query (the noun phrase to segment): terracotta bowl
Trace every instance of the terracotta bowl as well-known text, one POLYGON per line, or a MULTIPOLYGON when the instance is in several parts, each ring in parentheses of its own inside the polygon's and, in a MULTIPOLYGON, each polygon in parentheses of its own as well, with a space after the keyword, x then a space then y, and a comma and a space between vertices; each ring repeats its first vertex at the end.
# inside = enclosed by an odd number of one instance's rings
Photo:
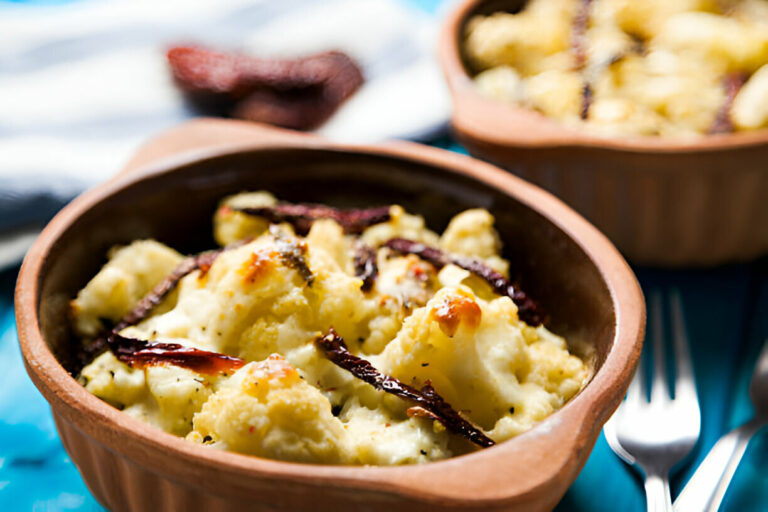
POLYGON ((217 140, 215 147, 176 156, 137 171, 128 172, 81 195, 55 217, 28 253, 19 276, 16 298, 18 330, 27 371, 50 404, 63 443, 95 497, 110 510, 382 510, 549 510, 557 503, 582 468, 603 425, 624 395, 641 349, 645 311, 642 295, 632 271, 608 240, 572 210, 546 192, 486 163, 436 149, 408 144, 377 147, 344 146, 318 139, 229 123, 202 123, 183 126, 152 145, 136 161, 166 153, 167 145, 194 146, 196 142, 217 140), (445 461, 404 467, 347 467, 288 463, 203 448, 131 418, 85 391, 66 370, 73 343, 66 324, 67 302, 99 268, 109 247, 143 237, 154 237, 185 252, 211 247, 211 216, 221 196, 247 189, 267 189, 286 199, 320 201, 341 206, 399 203, 426 216, 432 228, 442 229, 451 215, 467 207, 482 206, 492 210, 520 283, 544 304, 551 315, 551 329, 573 340, 594 346, 594 377, 577 396, 531 431, 491 448, 445 461), (251 142, 225 147, 229 133, 250 134, 251 142))
POLYGON ((651 137, 605 138, 567 127, 534 111, 484 97, 477 92, 461 53, 465 22, 474 15, 519 10, 526 0, 465 0, 449 15, 442 29, 439 51, 441 63, 453 98, 453 126, 458 137, 473 155, 489 160, 554 193, 581 213, 607 235, 630 260, 637 263, 673 266, 684 265, 709 265, 730 261, 747 260, 768 252, 768 130, 678 140, 651 137))

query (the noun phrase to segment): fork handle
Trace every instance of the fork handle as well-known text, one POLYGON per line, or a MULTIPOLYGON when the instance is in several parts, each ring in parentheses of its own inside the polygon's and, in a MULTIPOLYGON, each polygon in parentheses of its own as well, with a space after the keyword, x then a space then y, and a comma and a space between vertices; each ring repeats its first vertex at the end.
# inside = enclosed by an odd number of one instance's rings
POLYGON ((768 418, 755 418, 725 435, 714 445, 688 482, 674 504, 674 511, 717 511, 733 476, 751 438, 760 428, 766 424, 768 418))
POLYGON ((649 472, 646 475, 644 487, 646 492, 647 508, 647 512, 673 512, 668 477, 665 473, 659 472, 649 472))

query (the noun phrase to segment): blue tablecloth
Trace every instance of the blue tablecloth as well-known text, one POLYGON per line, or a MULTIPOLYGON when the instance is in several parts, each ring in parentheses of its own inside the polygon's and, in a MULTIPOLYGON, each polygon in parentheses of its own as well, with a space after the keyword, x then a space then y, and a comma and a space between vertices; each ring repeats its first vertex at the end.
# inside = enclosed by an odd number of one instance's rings
MULTIPOLYGON (((636 269, 644 289, 678 287, 682 293, 702 411, 702 435, 692 455, 671 480, 673 496, 677 494, 708 450, 721 435, 750 417, 753 411, 748 396, 749 381, 756 356, 764 339, 768 336, 768 259, 757 262, 705 270, 675 270, 636 269)), ((87 489, 63 448, 55 430, 47 404, 31 383, 24 370, 19 351, 13 314, 12 293, 18 268, 0 273, 0 511, 31 510, 42 511, 103 510, 87 489)), ((556 509, 560 512, 578 510, 603 511, 643 511, 645 506, 641 480, 615 457, 601 436, 582 472, 556 509)), ((722 509, 744 512, 768 510, 768 434, 765 430, 753 440, 726 496, 722 509)), ((442 0, 410 0, 428 10, 435 10, 442 0)), ((451 139, 433 141, 436 146, 462 151, 451 139)))

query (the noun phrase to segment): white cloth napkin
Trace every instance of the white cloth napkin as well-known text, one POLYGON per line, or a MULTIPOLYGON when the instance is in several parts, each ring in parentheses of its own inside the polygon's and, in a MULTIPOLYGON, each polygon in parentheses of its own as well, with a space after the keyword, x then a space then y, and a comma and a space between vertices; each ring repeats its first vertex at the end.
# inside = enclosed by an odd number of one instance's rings
POLYGON ((350 142, 371 142, 392 138, 425 139, 446 128, 451 106, 435 56, 437 19, 401 0, 83 0, 51 6, 0 4, 0 233, 47 219, 59 206, 83 189, 114 174, 140 144, 153 135, 193 116, 173 85, 165 60, 165 49, 170 45, 191 43, 267 56, 291 56, 338 48, 352 55, 361 64, 367 83, 317 132, 329 137, 350 142))

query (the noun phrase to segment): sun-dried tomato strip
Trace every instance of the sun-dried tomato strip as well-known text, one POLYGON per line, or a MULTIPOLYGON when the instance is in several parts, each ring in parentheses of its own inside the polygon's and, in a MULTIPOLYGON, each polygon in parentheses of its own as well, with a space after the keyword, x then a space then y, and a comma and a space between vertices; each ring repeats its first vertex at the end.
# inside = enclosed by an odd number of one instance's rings
POLYGON ((147 317, 178 284, 182 278, 196 270, 207 272, 215 260, 222 252, 238 248, 250 242, 252 238, 247 238, 228 245, 224 248, 206 251, 186 258, 166 277, 141 299, 133 309, 123 317, 113 330, 118 332, 126 327, 135 325, 147 317))
MULTIPOLYGON (((575 63, 575 69, 578 71, 583 71, 587 63, 588 53, 588 40, 586 34, 589 24, 591 9, 591 0, 581 0, 577 11, 573 20, 571 34, 571 44, 573 51, 575 63)), ((584 83, 582 90, 582 103, 580 111, 580 116, 582 120, 586 120, 589 115, 589 111, 592 101, 593 93, 589 80, 583 77, 584 83)))
POLYGON ((725 91, 725 100, 718 111, 711 127, 708 133, 713 134, 730 133, 734 131, 734 127, 730 115, 730 111, 736 96, 746 81, 747 77, 742 73, 729 73, 724 78, 722 83, 725 91))
POLYGON ((510 297, 518 307, 518 315, 523 321, 532 326, 540 325, 544 320, 545 316, 540 306, 524 292, 512 284, 500 273, 494 270, 481 261, 473 258, 450 255, 437 248, 429 246, 419 242, 401 238, 395 238, 385 242, 384 246, 396 252, 404 254, 414 254, 433 265, 439 269, 449 264, 453 264, 474 274, 487 282, 497 294, 510 297))
POLYGON ((231 209, 249 215, 262 217, 273 223, 287 222, 293 226, 298 234, 306 235, 315 221, 322 219, 332 219, 342 226, 346 234, 358 234, 368 227, 388 221, 390 217, 390 207, 386 206, 367 209, 351 209, 343 210, 323 205, 309 204, 280 204, 272 207, 238 208, 231 209))
MULTIPOLYGON (((207 272, 215 260, 222 252, 240 247, 250 242, 252 238, 247 238, 231 244, 221 249, 206 251, 196 255, 187 257, 167 276, 161 281, 149 292, 112 328, 112 332, 118 332, 127 327, 137 324, 150 315, 153 309, 159 305, 169 293, 175 289, 181 279, 199 268, 203 272, 207 272)), ((90 361, 106 347, 108 334, 98 337, 85 347, 78 356, 79 361, 83 366, 90 361)))
POLYGON ((186 368, 202 374, 214 374, 223 373, 238 369, 245 365, 245 360, 214 352, 206 351, 172 343, 157 343, 124 336, 112 331, 107 337, 107 344, 118 359, 132 367, 140 369, 148 366, 167 365, 172 365, 186 368))
POLYGON ((482 447, 490 447, 496 443, 488 437, 477 427, 465 419, 442 398, 437 393, 428 382, 419 390, 407 385, 392 377, 382 373, 378 370, 368 361, 352 354, 348 350, 342 338, 331 328, 327 335, 319 336, 315 339, 315 344, 331 362, 353 374, 357 378, 366 382, 375 388, 397 396, 405 400, 412 402, 429 413, 450 431, 461 436, 482 447))
POLYGON ((575 68, 578 70, 583 69, 587 62, 588 46, 588 41, 586 37, 586 33, 589 25, 591 6, 591 0, 581 0, 576 13, 573 19, 571 34, 571 45, 575 60, 575 68))
POLYGON ((296 270, 307 284, 310 288, 314 281, 314 276, 306 261, 307 247, 306 242, 298 240, 294 237, 287 237, 275 226, 271 226, 270 231, 274 238, 281 258, 285 265, 296 270))
POLYGON ((377 278, 378 273, 377 258, 377 254, 375 249, 361 241, 356 244, 354 259, 355 275, 363 280, 362 291, 367 292, 371 290, 377 278))
POLYGON ((585 81, 582 91, 582 103, 580 113, 580 118, 584 120, 588 119, 589 115, 589 110, 592 104, 593 98, 593 92, 591 87, 589 83, 585 81))
POLYGON ((130 312, 126 314, 114 328, 115 331, 119 331, 129 326, 135 325, 148 316, 154 308, 158 306, 170 292, 174 290, 182 278, 194 271, 201 268, 209 268, 218 255, 220 254, 221 250, 214 250, 212 251, 207 251, 197 255, 185 258, 177 267, 138 302, 130 312))

